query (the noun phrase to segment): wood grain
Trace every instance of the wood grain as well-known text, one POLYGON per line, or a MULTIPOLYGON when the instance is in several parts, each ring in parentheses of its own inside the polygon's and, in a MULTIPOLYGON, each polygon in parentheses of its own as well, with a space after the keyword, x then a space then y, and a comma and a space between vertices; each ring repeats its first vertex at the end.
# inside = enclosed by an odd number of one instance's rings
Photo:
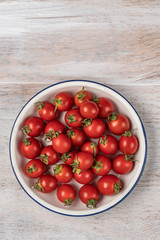
POLYGON ((0 137, 0 155, 1 159, 0 190, 1 207, 0 214, 0 239, 9 240, 35 239, 58 240, 64 239, 69 240, 75 239, 79 240, 83 239, 114 240, 128 239, 135 240, 144 240, 148 239, 159 240, 160 232, 160 209, 159 205, 160 199, 159 188, 160 176, 160 124, 160 11, 160 1, 117 0, 113 1, 99 0, 88 1, 84 0, 26 1, 0 1, 0 137), (74 218, 58 215, 48 211, 37 204, 29 198, 21 188, 14 176, 10 164, 8 150, 9 137, 12 125, 18 113, 24 104, 36 93, 50 84, 66 79, 88 79, 105 83, 121 93, 131 102, 140 115, 146 130, 148 142, 148 154, 147 163, 142 178, 134 190, 125 200, 108 212, 85 218, 74 218))

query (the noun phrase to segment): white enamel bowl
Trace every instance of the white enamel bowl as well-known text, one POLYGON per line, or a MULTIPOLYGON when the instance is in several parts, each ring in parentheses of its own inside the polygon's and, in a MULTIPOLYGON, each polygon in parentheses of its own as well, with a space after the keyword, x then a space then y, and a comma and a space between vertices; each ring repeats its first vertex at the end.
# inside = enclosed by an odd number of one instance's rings
MULTIPOLYGON (((84 80, 69 80, 71 81, 60 82, 52 85, 42 90, 30 99, 24 106, 19 113, 13 125, 10 137, 10 142, 9 147, 11 164, 15 175, 18 181, 25 192, 36 202, 47 209, 61 214, 73 216, 87 216, 99 213, 107 210, 111 208, 122 201, 133 190, 140 178, 143 171, 146 160, 147 150, 147 144, 145 132, 142 122, 139 116, 131 104, 120 94, 114 90, 102 84, 90 81, 84 80), (31 188, 34 184, 36 180, 29 179, 24 173, 24 169, 25 165, 28 160, 23 157, 20 153, 20 144, 24 136, 21 129, 24 124, 25 120, 29 117, 33 115, 37 115, 37 111, 35 103, 39 101, 43 101, 52 99, 58 93, 64 91, 68 92, 74 95, 78 91, 83 87, 83 86, 93 94, 97 97, 103 96, 111 99, 115 106, 117 111, 121 113, 127 115, 131 122, 132 129, 136 129, 135 133, 139 140, 139 148, 135 156, 136 162, 134 168, 131 173, 124 175, 118 176, 122 181, 124 186, 122 191, 118 194, 113 196, 103 196, 100 200, 95 209, 88 209, 77 197, 70 207, 64 207, 63 203, 59 202, 56 196, 56 190, 53 192, 48 194, 42 193, 36 190, 31 188)), ((78 189, 83 185, 76 183, 73 179, 72 183, 77 190, 77 196, 78 194, 78 189)), ((53 173, 52 166, 49 172, 53 173)), ((63 113, 60 118, 63 119, 63 113)), ((96 183, 97 179, 94 180, 96 183)))

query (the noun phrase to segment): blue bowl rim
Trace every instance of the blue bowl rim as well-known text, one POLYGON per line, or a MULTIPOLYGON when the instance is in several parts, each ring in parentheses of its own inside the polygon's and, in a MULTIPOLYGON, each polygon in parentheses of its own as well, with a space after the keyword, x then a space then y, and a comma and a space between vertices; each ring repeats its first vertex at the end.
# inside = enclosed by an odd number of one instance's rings
POLYGON ((97 82, 89 80, 68 80, 64 81, 58 82, 48 86, 41 90, 33 96, 27 101, 19 112, 13 124, 10 135, 9 144, 9 153, 11 166, 15 176, 18 182, 27 195, 33 200, 40 205, 46 209, 59 214, 67 216, 78 217, 83 217, 95 215, 103 212, 107 211, 117 205, 125 199, 133 190, 137 184, 141 177, 146 163, 147 155, 147 139, 144 126, 141 119, 139 115, 131 103, 121 94, 112 88, 102 83, 97 82), (79 215, 65 214, 54 210, 47 207, 40 203, 31 196, 25 189, 22 185, 17 176, 15 170, 13 166, 11 154, 11 142, 13 130, 17 120, 22 111, 25 107, 32 99, 45 90, 56 85, 62 84, 68 82, 76 82, 74 81, 81 82, 88 82, 100 85, 109 89, 115 92, 128 102, 129 104, 133 109, 137 115, 140 121, 142 128, 144 136, 145 142, 145 153, 143 165, 140 173, 134 185, 133 186, 127 194, 120 200, 116 203, 110 207, 98 212, 90 214, 79 215))

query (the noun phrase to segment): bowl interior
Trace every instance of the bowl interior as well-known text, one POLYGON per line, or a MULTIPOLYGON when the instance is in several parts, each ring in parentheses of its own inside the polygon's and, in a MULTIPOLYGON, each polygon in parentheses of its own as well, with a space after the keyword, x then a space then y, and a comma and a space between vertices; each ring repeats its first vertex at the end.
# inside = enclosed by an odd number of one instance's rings
MULTIPOLYGON (((91 214, 102 211, 111 207, 114 205, 127 195, 127 194, 132 188, 136 182, 142 170, 145 159, 146 144, 143 129, 139 118, 137 114, 132 107, 123 97, 113 90, 105 86, 96 83, 85 81, 68 81, 51 86, 43 90, 33 97, 25 106, 21 111, 15 122, 12 133, 11 138, 11 142, 10 149, 11 159, 14 170, 17 177, 22 186, 29 195, 35 200, 47 208, 54 211, 65 214, 74 215, 86 215, 91 214), (73 95, 83 87, 97 97, 103 96, 109 98, 113 102, 116 111, 125 115, 130 119, 131 123, 131 128, 136 129, 135 134, 139 140, 139 149, 135 155, 135 159, 137 160, 131 173, 124 175, 118 175, 110 171, 116 175, 122 180, 123 184, 123 189, 119 194, 112 196, 101 196, 100 200, 95 209, 87 209, 86 207, 77 197, 70 207, 64 207, 63 203, 59 202, 56 196, 56 191, 51 193, 47 194, 42 193, 32 188, 36 180, 31 179, 26 176, 24 170, 25 165, 29 160, 23 157, 20 152, 20 144, 24 136, 22 129, 24 125, 26 119, 31 116, 38 116, 37 109, 35 103, 39 101, 51 101, 57 93, 64 91, 71 93, 73 95)), ((78 183, 73 179, 71 183, 77 190, 77 196, 78 194, 78 190, 82 185, 78 183)), ((43 145, 49 145, 52 143, 45 140, 43 134, 41 137, 41 141, 43 145)), ((65 113, 61 113, 60 116, 61 121, 63 121, 65 113)), ((53 174, 53 166, 50 166, 49 172, 53 174)), ((93 182, 96 183, 99 177, 96 177, 93 182)), ((98 140, 93 139, 94 142, 98 140)), ((113 159, 114 155, 110 158, 113 159)), ((105 132, 110 134, 108 131, 105 132)))

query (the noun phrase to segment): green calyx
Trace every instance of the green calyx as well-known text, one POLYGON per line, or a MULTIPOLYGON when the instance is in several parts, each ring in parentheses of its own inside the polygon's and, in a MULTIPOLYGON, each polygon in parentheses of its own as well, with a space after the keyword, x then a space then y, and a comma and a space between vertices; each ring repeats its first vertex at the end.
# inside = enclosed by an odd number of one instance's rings
POLYGON ((113 121, 117 120, 118 114, 119 113, 113 112, 112 112, 108 114, 108 121, 112 121, 115 120, 113 121))
POLYGON ((23 142, 25 145, 26 146, 30 145, 31 143, 29 139, 24 139, 23 142))
POLYGON ((67 117, 68 123, 72 124, 70 123, 75 122, 76 122, 76 119, 74 114, 72 115, 68 115, 67 117))
POLYGON ((91 142, 90 146, 91 144, 91 148, 93 148, 93 155, 96 156, 96 152, 97 144, 95 142, 91 142))
POLYGON ((28 125, 25 125, 22 129, 24 134, 28 135, 31 131, 31 130, 28 125))
POLYGON ((64 162, 68 160, 70 158, 70 154, 71 150, 69 152, 65 153, 61 156, 61 160, 65 161, 64 162))
POLYGON ((86 171, 84 170, 83 170, 76 168, 75 173, 79 175, 82 171, 86 171))
POLYGON ((58 106, 61 105, 62 105, 63 101, 62 103, 62 99, 61 99, 57 97, 58 98, 56 98, 51 101, 55 104, 55 108, 54 113, 56 111, 58 106))
POLYGON ((92 123, 92 119, 85 119, 82 121, 83 127, 85 127, 90 126, 92 123))
POLYGON ((82 101, 86 95, 85 93, 84 95, 84 87, 81 88, 83 89, 79 92, 77 92, 77 99, 80 101, 82 101))
POLYGON ((45 154, 41 154, 40 157, 42 162, 43 162, 48 165, 49 161, 48 163, 49 156, 48 156, 45 154))
POLYGON ((51 130, 47 133, 46 134, 46 138, 44 139, 49 139, 51 142, 52 139, 57 137, 58 135, 59 137, 59 132, 57 131, 51 130))
POLYGON ((94 97, 96 96, 91 96, 93 97, 93 102, 98 103, 99 102, 99 98, 94 97))
POLYGON ((100 140, 100 144, 102 144, 104 146, 107 142, 108 144, 107 136, 103 136, 105 137, 101 137, 100 140))
POLYGON ((33 174, 34 171, 37 171, 37 168, 34 168, 34 164, 31 165, 31 166, 27 168, 27 171, 31 174, 33 174))
POLYGON ((64 206, 70 206, 72 203, 72 199, 68 198, 69 199, 65 199, 64 202, 64 206))
POLYGON ((96 200, 92 198, 93 199, 89 199, 87 202, 86 206, 89 208, 95 208, 97 203, 97 200, 96 200))
POLYGON ((70 138, 75 135, 75 134, 74 130, 68 130, 67 132, 67 136, 70 138))
POLYGON ((60 172, 61 174, 61 170, 63 166, 61 165, 55 165, 57 166, 53 168, 55 176, 56 174, 57 176, 60 172))
POLYGON ((125 131, 123 135, 122 133, 122 136, 129 137, 131 137, 132 136, 134 131, 136 130, 134 129, 130 131, 125 131))
POLYGON ((115 194, 119 193, 121 191, 122 187, 122 185, 118 182, 116 182, 114 186, 114 188, 115 194))
POLYGON ((42 110, 44 106, 44 104, 43 103, 39 101, 39 102, 36 103, 36 104, 38 108, 38 110, 42 110))
POLYGON ((100 169, 102 169, 103 168, 102 161, 99 162, 95 160, 95 162, 93 166, 93 168, 94 168, 98 171, 95 173, 99 173, 100 169))
POLYGON ((78 162, 77 158, 76 158, 71 165, 73 168, 73 172, 74 174, 77 170, 79 166, 79 162, 78 162))
POLYGON ((34 188, 42 192, 46 192, 45 191, 41 184, 41 181, 40 180, 35 184, 34 188))
POLYGON ((125 154, 125 160, 128 161, 137 161, 134 159, 133 158, 134 155, 129 155, 125 154))

